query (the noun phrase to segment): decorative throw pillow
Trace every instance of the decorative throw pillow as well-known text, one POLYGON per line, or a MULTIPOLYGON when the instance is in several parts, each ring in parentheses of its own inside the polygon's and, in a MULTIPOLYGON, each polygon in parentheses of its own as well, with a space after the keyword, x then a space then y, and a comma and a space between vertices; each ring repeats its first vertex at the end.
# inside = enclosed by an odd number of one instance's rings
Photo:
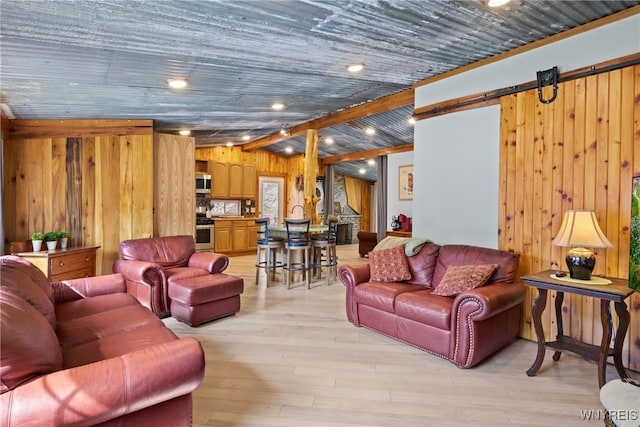
POLYGON ((370 277, 370 281, 391 282, 407 280, 411 279, 411 275, 405 253, 405 249, 404 245, 381 250, 375 250, 369 253, 370 277))
POLYGON ((498 264, 481 264, 479 265, 449 266, 446 271, 442 279, 431 293, 442 296, 455 296, 462 292, 483 286, 491 277, 498 267, 498 264))

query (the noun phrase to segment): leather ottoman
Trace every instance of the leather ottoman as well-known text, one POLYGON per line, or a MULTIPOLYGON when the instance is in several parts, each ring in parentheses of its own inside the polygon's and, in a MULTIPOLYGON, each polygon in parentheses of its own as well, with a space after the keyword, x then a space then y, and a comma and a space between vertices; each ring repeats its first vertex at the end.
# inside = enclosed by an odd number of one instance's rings
POLYGON ((240 296, 244 288, 244 279, 222 273, 206 275, 175 280, 169 282, 168 294, 171 300, 170 309, 172 317, 191 326, 198 326, 203 323, 234 314, 240 310, 240 296))

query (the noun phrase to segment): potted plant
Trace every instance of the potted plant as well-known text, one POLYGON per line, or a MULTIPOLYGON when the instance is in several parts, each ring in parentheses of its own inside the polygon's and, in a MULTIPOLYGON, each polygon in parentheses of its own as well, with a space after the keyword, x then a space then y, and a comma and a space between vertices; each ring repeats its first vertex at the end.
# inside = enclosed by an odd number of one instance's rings
POLYGON ((32 233, 31 238, 33 249, 34 252, 38 252, 41 250, 42 242, 44 237, 43 233, 39 232, 36 232, 32 233))
POLYGON ((57 243, 58 234, 53 231, 51 231, 44 234, 44 240, 46 244, 49 251, 52 251, 56 249, 57 243))
POLYGON ((69 234, 66 230, 62 230, 57 233, 57 234, 60 241, 60 245, 61 249, 66 249, 67 247, 68 240, 69 234))

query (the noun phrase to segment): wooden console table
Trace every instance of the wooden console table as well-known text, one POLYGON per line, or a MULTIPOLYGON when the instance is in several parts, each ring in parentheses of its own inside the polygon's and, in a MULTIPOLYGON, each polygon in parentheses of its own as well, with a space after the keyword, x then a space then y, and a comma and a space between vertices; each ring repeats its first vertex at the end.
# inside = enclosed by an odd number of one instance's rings
POLYGON ((87 277, 95 276, 96 272, 96 254, 99 246, 94 246, 90 247, 79 247, 63 249, 59 249, 52 251, 28 252, 17 253, 16 255, 28 260, 41 270, 52 282, 87 277))
POLYGON ((630 378, 622 363, 622 351, 624 339, 630 322, 630 317, 627 304, 623 301, 635 291, 628 287, 628 280, 605 277, 601 278, 612 283, 604 285, 591 284, 587 281, 569 281, 554 277, 555 270, 547 270, 535 274, 522 277, 526 285, 537 288, 538 294, 533 305, 532 314, 538 345, 537 356, 531 367, 526 372, 528 376, 534 376, 542 365, 546 348, 555 350, 553 360, 558 361, 563 351, 570 351, 598 364, 598 383, 600 388, 606 383, 606 364, 608 356, 613 356, 616 369, 621 378, 630 378), (585 343, 563 334, 562 305, 565 292, 600 299, 600 315, 603 332, 600 346, 585 343), (556 341, 546 342, 541 320, 541 315, 547 305, 547 290, 553 290, 557 292, 555 303, 555 313, 557 325, 556 341), (610 302, 614 302, 615 308, 619 321, 615 337, 613 348, 610 348, 612 333, 612 322, 610 308, 610 302))

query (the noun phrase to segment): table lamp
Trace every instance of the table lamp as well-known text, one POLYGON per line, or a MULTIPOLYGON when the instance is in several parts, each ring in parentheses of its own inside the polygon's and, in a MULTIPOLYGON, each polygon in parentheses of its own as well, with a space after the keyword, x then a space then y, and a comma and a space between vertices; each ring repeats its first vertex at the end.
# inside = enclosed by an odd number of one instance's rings
POLYGON ((583 210, 569 210, 564 215, 560 230, 552 242, 553 246, 571 247, 566 256, 566 263, 572 279, 587 280, 591 280, 591 274, 595 265, 595 256, 593 252, 585 248, 605 248, 613 246, 606 237, 599 226, 594 212, 583 210))

